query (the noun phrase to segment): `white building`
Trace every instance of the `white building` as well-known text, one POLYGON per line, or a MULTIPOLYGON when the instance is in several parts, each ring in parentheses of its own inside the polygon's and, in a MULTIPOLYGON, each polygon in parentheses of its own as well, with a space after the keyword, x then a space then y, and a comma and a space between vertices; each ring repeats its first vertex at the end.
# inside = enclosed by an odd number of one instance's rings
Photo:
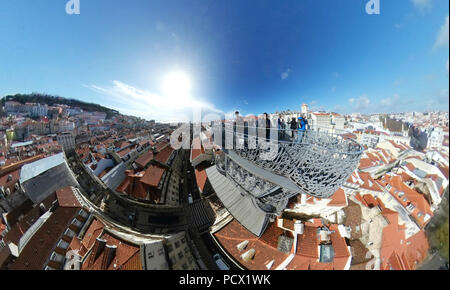
POLYGON ((301 113, 307 115, 308 113, 308 105, 306 104, 302 104, 301 109, 301 113))
POLYGON ((427 148, 441 148, 444 140, 444 133, 442 128, 438 127, 437 126, 434 130, 429 133, 428 138, 427 148))
POLYGON ((314 112, 316 113, 312 113, 311 116, 312 124, 310 124, 310 125, 313 130, 322 129, 331 129, 331 115, 328 113, 320 113, 314 112))
POLYGON ((40 117, 43 116, 47 116, 48 112, 48 107, 45 103, 44 105, 38 104, 34 104, 31 108, 31 115, 36 117, 36 116, 40 117))
POLYGON ((75 139, 72 133, 68 132, 64 132, 66 133, 59 134, 57 137, 57 140, 59 144, 63 147, 63 149, 65 152, 73 150, 75 150, 75 139))
POLYGON ((337 114, 333 114, 331 115, 332 119, 332 123, 335 127, 335 129, 342 130, 344 130, 345 121, 345 117, 343 115, 337 114))
POLYGON ((365 145, 369 148, 376 148, 377 145, 380 140, 380 135, 374 134, 372 134, 368 132, 363 132, 360 141, 361 145, 365 145))
POLYGON ((75 129, 75 123, 73 122, 68 121, 64 121, 59 123, 59 132, 66 132, 71 131, 75 129))

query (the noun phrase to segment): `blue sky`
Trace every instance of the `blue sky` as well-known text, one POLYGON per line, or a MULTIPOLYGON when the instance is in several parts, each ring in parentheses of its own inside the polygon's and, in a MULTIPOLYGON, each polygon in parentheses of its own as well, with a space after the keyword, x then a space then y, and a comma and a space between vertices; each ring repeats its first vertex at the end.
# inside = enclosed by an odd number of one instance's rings
POLYGON ((448 64, 449 44, 448 19, 449 3, 444 0, 380 0, 380 15, 369 15, 365 13, 366 0, 333 1, 329 0, 227 0, 181 0, 177 1, 133 0, 80 0, 80 15, 68 15, 64 9, 68 0, 1 0, 0 5, 0 96, 17 93, 42 92, 102 104, 125 113, 158 120, 173 120, 193 113, 187 109, 192 105, 203 108, 204 112, 231 112, 237 109, 244 114, 257 114, 285 109, 298 110, 303 102, 317 110, 321 109, 343 113, 358 112, 364 113, 436 110, 448 110, 449 80, 448 64), (161 84, 174 72, 181 72, 190 79, 190 91, 181 97, 168 97, 161 84))

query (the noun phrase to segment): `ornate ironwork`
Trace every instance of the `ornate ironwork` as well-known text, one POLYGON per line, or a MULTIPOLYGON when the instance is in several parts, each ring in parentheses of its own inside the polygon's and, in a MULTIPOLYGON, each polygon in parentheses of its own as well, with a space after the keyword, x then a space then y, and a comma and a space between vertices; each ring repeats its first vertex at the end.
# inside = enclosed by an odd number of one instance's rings
POLYGON ((260 204, 273 204, 286 203, 287 199, 300 193, 304 193, 321 198, 328 198, 339 189, 357 167, 363 151, 362 146, 355 141, 350 133, 329 128, 318 128, 304 132, 299 131, 300 138, 293 141, 282 132, 274 128, 269 129, 257 127, 239 126, 220 123, 213 126, 214 141, 219 140, 220 145, 225 143, 224 156, 219 155, 216 163, 219 169, 256 198, 260 204), (272 173, 286 178, 296 185, 298 190, 287 189, 273 190, 277 187, 260 177, 256 178, 252 173, 245 170, 237 162, 227 158, 230 150, 234 152, 243 159, 260 168, 272 173), (278 136, 282 137, 279 141, 278 136))

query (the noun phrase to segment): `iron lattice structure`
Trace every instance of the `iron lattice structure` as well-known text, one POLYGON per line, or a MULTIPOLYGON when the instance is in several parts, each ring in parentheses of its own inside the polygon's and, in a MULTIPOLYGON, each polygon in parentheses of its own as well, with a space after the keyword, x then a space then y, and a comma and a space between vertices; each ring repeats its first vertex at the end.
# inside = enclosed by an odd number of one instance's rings
POLYGON ((216 157, 216 165, 218 169, 236 184, 255 199, 260 207, 268 212, 280 212, 286 205, 288 199, 301 193, 322 198, 327 198, 334 194, 343 184, 357 167, 363 151, 363 147, 355 141, 350 133, 329 128, 318 128, 304 132, 299 132, 303 137, 298 141, 292 141, 274 127, 270 129, 255 127, 228 125, 221 123, 213 125, 214 142, 221 147, 223 152, 216 157), (277 140, 278 136, 283 137, 277 140))

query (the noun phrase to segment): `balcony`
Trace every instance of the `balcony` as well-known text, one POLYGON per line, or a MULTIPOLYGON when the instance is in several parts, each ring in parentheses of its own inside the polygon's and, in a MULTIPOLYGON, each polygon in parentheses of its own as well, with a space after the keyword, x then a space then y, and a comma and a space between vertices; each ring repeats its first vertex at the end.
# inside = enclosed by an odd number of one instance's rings
POLYGON ((256 122, 238 124, 226 121, 213 125, 211 129, 215 145, 222 149, 215 154, 215 167, 207 169, 207 173, 212 185, 218 196, 231 214, 245 227, 258 236, 262 234, 271 216, 280 214, 285 209, 289 199, 299 194, 306 194, 321 198, 327 198, 334 194, 344 183, 357 167, 364 148, 354 140, 354 135, 344 131, 337 130, 332 127, 320 128, 299 132, 300 138, 292 139, 290 129, 285 132, 273 128, 258 127, 256 122))

